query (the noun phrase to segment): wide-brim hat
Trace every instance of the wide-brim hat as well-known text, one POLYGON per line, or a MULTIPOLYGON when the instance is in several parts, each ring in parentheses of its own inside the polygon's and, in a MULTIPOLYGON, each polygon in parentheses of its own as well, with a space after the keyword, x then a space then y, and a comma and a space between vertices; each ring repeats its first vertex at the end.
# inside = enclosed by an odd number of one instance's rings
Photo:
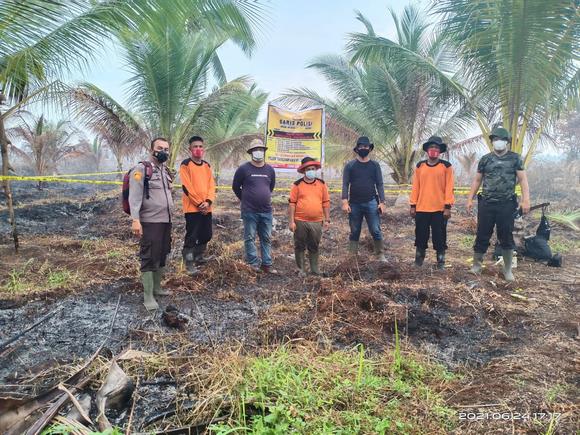
POLYGON ((300 173, 304 173, 307 167, 311 166, 315 166, 318 169, 322 168, 321 167, 321 163, 313 158, 309 157, 302 158, 301 165, 297 170, 300 173))
POLYGON ((246 149, 246 151, 249 155, 252 151, 253 150, 258 148, 262 148, 265 150, 267 149, 262 140, 258 139, 253 139, 255 140, 252 140, 246 149))
POLYGON ((438 146, 440 150, 441 154, 447 151, 447 144, 444 143, 441 137, 435 136, 431 136, 422 146, 423 151, 427 151, 430 145, 434 144, 438 146))
POLYGON ((358 138, 355 146, 353 150, 356 150, 359 145, 364 145, 369 146, 369 147, 371 151, 374 149, 374 145, 370 140, 368 137, 364 136, 358 138))

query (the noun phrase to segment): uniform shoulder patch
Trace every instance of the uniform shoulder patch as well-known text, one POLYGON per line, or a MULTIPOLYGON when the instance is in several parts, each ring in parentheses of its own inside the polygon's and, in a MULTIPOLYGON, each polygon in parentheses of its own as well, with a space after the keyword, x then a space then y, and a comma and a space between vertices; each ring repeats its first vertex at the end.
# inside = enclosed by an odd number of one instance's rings
POLYGON ((140 182, 142 178, 142 173, 140 171, 136 170, 137 171, 133 171, 133 176, 136 181, 140 182))
POLYGON ((325 184, 325 181, 323 179, 317 178, 315 179, 319 181, 323 184, 325 184))
POLYGON ((419 161, 416 165, 416 168, 419 168, 421 165, 426 163, 428 161, 426 160, 421 160, 423 161, 419 161))
POLYGON ((453 165, 448 161, 444 160, 440 160, 445 166, 447 168, 451 167, 453 165))
POLYGON ((191 160, 191 158, 188 158, 184 160, 181 163, 181 165, 183 165, 187 166, 191 160))
POLYGON ((299 178, 301 179, 296 180, 293 184, 297 186, 305 180, 303 178, 299 178))

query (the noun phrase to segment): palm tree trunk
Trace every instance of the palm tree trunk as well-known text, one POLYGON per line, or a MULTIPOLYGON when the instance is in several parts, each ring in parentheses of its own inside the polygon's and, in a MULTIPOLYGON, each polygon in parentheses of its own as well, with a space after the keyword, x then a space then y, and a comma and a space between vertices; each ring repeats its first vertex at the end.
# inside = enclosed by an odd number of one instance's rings
MULTIPOLYGON (((15 251, 18 252, 19 246, 19 242, 12 196, 10 181, 4 178, 3 185, 9 214, 9 218, 12 228, 12 233, 15 251)), ((9 141, 6 135, 4 123, 4 119, 0 111, 0 151, 2 158, 2 176, 9 176, 9 168, 8 151, 9 141)))

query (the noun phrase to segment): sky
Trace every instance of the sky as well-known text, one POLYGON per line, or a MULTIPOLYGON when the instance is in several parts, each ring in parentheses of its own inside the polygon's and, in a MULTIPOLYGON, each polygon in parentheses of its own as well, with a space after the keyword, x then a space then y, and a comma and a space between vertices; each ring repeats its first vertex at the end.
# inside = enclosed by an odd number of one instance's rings
MULTIPOLYGON (((325 54, 339 54, 343 52, 348 32, 364 32, 364 26, 355 19, 355 11, 359 10, 370 20, 379 35, 391 38, 395 36, 394 27, 389 11, 390 7, 398 13, 408 4, 416 4, 422 7, 428 7, 428 0, 414 0, 410 1, 394 0, 265 0, 266 16, 265 22, 258 30, 258 43, 251 57, 247 57, 239 48, 230 43, 220 49, 220 55, 228 80, 247 75, 253 78, 260 88, 270 93, 270 101, 281 95, 286 89, 305 87, 315 90, 320 94, 329 97, 333 95, 323 78, 314 71, 306 68, 307 64, 317 56, 325 54)), ((130 76, 124 68, 121 53, 112 46, 107 48, 106 53, 97 60, 89 73, 73 75, 72 80, 85 80, 95 84, 110 94, 117 100, 126 103, 124 84, 130 76)))

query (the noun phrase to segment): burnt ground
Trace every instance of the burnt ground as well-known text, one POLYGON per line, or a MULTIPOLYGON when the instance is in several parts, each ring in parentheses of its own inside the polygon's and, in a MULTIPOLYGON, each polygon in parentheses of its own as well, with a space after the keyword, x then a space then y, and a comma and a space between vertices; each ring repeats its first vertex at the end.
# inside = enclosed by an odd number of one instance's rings
MULTIPOLYGON (((448 268, 436 272, 431 251, 422 269, 413 268, 413 224, 405 209, 391 208, 382 224, 387 241, 387 265, 372 261, 370 240, 364 238, 358 262, 347 258, 348 224, 337 205, 332 211, 334 227, 322 240, 322 267, 328 278, 299 278, 295 272, 291 234, 286 228, 285 200, 282 194, 275 199, 274 261, 280 276, 257 276, 242 261, 241 221, 233 194, 222 192, 214 217, 214 237, 209 252, 217 256, 198 278, 185 275, 180 259, 184 228, 182 216, 176 212, 169 271, 164 283, 174 294, 159 301, 162 308, 172 304, 190 320, 181 330, 166 326, 159 314, 149 315, 144 308, 138 277, 137 243, 129 234, 129 224, 113 191, 82 186, 52 186, 40 192, 20 185, 15 191, 22 248, 17 256, 11 249, 5 208, 0 213, 0 344, 51 312, 52 317, 0 352, 0 396, 21 399, 34 396, 63 377, 69 368, 91 355, 108 336, 106 347, 113 356, 129 348, 149 352, 169 352, 187 342, 193 352, 229 345, 252 349, 291 339, 306 339, 346 348, 362 342, 375 353, 393 348, 395 320, 406 350, 427 356, 461 375, 445 396, 448 405, 460 412, 493 412, 542 413, 539 418, 522 420, 472 419, 459 421, 457 433, 544 433, 549 423, 548 413, 561 413, 556 433, 573 433, 579 422, 577 403, 579 331, 578 298, 580 235, 556 226, 552 233, 567 247, 562 269, 519 258, 515 284, 505 284, 489 257, 483 274, 479 278, 468 273, 475 222, 471 216, 455 215, 449 224, 448 268), (111 334, 108 328, 118 305, 118 310, 111 334)), ((140 400, 135 407, 133 427, 140 427, 175 394, 175 386, 166 385, 153 373, 139 389, 140 400)), ((110 420, 122 426, 128 421, 126 412, 110 420)))

